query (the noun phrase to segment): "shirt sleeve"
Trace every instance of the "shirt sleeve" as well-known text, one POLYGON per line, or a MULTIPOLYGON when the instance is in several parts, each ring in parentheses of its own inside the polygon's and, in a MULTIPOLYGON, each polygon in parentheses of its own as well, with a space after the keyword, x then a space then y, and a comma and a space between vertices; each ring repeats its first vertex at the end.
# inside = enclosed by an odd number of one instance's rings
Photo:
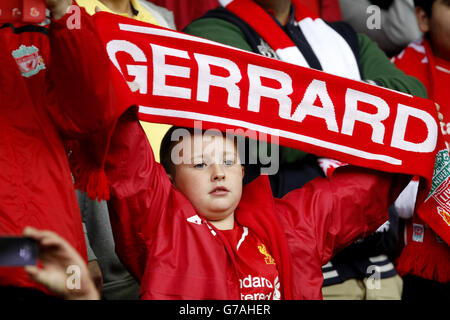
POLYGON ((50 45, 51 55, 48 76, 49 89, 48 94, 48 112, 64 138, 82 138, 100 132, 112 126, 118 111, 114 109, 113 88, 111 77, 113 70, 94 21, 84 10, 74 6, 74 11, 68 13, 61 19, 52 21, 50 28, 50 45))
POLYGON ((193 22, 184 29, 183 32, 196 36, 214 41, 237 48, 248 51, 252 51, 251 47, 248 43, 244 34, 237 26, 227 21, 221 19, 215 18, 204 18, 193 22))
POLYGON ((420 97, 427 98, 427 92, 423 84, 415 77, 407 75, 401 70, 394 65, 376 43, 372 41, 365 35, 359 33, 360 55, 360 59, 359 59, 363 80, 372 80, 381 86, 420 97))
POLYGON ((118 256, 131 273, 140 281, 145 269, 147 255, 160 218, 166 208, 172 185, 163 167, 155 161, 152 150, 143 129, 137 119, 136 110, 130 109, 119 120, 112 138, 110 149, 105 166, 105 170, 111 186, 111 198, 108 202, 109 214, 118 256))
POLYGON ((298 242, 308 238, 315 242, 316 253, 324 266, 336 253, 356 240, 371 234, 389 218, 388 211, 389 206, 407 182, 410 177, 390 174, 352 166, 346 166, 337 169, 330 178, 317 178, 306 184, 303 188, 290 192, 278 202, 279 209, 286 214, 282 215, 298 237, 298 242))

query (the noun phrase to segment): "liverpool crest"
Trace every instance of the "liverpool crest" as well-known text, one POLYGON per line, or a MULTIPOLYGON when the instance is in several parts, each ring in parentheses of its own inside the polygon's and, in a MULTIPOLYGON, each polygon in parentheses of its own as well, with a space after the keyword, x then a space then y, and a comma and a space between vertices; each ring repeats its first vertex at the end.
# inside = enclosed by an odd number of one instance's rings
POLYGON ((436 194, 439 194, 443 186, 445 186, 448 184, 450 175, 450 159, 448 150, 444 149, 439 151, 436 156, 434 172, 433 174, 431 190, 425 201, 427 200, 432 196, 436 197, 436 194))
POLYGON ((46 69, 43 59, 41 55, 39 55, 39 49, 34 46, 29 46, 21 45, 18 49, 13 51, 12 54, 23 76, 27 78, 37 74, 41 70, 46 69))
POLYGON ((437 207, 437 211, 438 213, 444 220, 447 224, 449 227, 450 225, 450 213, 449 213, 445 210, 443 208, 437 207))
POLYGON ((272 257, 267 250, 267 249, 264 244, 261 244, 258 248, 261 254, 263 254, 265 257, 265 263, 268 264, 276 264, 274 259, 272 257))

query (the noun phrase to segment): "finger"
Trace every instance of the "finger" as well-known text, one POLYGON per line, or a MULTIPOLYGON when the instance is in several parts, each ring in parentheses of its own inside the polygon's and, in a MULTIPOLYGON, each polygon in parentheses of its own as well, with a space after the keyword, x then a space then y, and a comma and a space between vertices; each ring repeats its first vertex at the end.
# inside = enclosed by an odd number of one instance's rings
POLYGON ((34 281, 40 284, 45 285, 45 277, 43 273, 42 275, 42 270, 35 266, 25 266, 24 268, 29 277, 34 281))
POLYGON ((44 246, 60 246, 62 241, 62 240, 60 237, 52 235, 47 235, 42 239, 41 244, 44 246))
POLYGON ((28 227, 24 229, 23 235, 38 241, 40 249, 39 252, 40 259, 47 253, 49 249, 55 249, 61 252, 67 252, 72 253, 72 250, 69 244, 61 237, 57 234, 51 231, 45 230, 38 230, 32 227, 28 227))
POLYGON ((53 292, 59 295, 64 295, 65 291, 65 276, 57 272, 50 272, 44 269, 40 269, 34 266, 26 266, 25 270, 31 279, 36 282, 44 286, 53 292))
POLYGON ((43 238, 40 244, 43 249, 41 252, 50 254, 53 258, 57 257, 60 259, 67 259, 72 263, 78 262, 83 260, 78 253, 66 240, 55 233, 49 232, 45 238, 43 238))
POLYGON ((23 233, 24 236, 33 238, 34 234, 35 236, 35 231, 37 231, 36 229, 30 226, 28 226, 24 228, 23 233))
POLYGON ((48 236, 47 232, 45 231, 39 230, 33 227, 29 226, 23 230, 23 234, 25 237, 29 237, 34 239, 40 242, 46 237, 48 236))
POLYGON ((30 277, 31 279, 35 279, 37 275, 38 271, 39 273, 39 268, 35 266, 25 266, 24 268, 26 272, 30 277))
POLYGON ((440 105, 437 103, 435 103, 435 104, 437 111, 440 111, 440 105))

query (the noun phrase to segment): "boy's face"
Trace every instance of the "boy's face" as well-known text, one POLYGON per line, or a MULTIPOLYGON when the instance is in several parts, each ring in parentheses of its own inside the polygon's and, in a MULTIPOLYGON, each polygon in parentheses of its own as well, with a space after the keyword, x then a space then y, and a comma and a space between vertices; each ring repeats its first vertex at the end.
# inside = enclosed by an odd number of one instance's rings
POLYGON ((416 14, 421 31, 428 34, 432 44, 435 55, 450 62, 450 0, 435 0, 432 7, 431 17, 427 16, 423 9, 416 7, 416 14))
POLYGON ((194 134, 183 138, 174 148, 172 152, 174 163, 180 163, 182 158, 183 163, 175 165, 175 176, 171 177, 174 184, 191 202, 198 212, 215 226, 220 229, 231 229, 234 224, 234 211, 241 199, 244 170, 240 162, 236 146, 233 140, 224 137, 207 134, 194 134))

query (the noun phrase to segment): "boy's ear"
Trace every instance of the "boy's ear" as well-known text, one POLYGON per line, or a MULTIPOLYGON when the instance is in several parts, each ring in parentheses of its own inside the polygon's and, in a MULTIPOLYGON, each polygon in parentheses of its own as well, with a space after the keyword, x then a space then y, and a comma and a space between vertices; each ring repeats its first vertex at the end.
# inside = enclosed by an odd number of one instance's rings
POLYGON ((427 33, 428 32, 430 28, 429 23, 430 25, 430 19, 424 9, 420 7, 415 7, 415 12, 419 28, 423 33, 427 33))
POLYGON ((241 165, 242 173, 242 179, 244 179, 245 173, 245 169, 244 165, 241 165))

